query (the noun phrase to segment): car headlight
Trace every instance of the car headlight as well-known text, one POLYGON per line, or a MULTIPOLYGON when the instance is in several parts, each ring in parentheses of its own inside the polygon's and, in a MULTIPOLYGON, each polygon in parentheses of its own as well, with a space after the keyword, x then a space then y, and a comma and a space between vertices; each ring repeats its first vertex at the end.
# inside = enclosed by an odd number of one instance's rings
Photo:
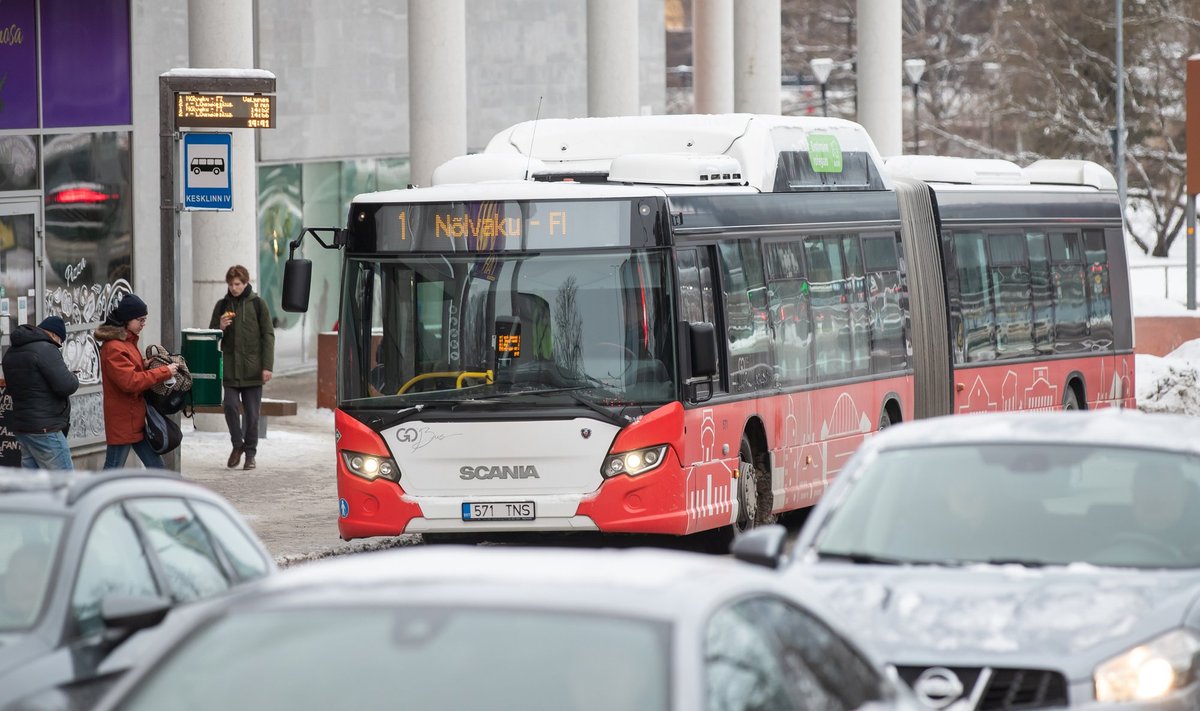
POLYGON ((1192 680, 1194 660, 1200 649, 1200 639, 1190 631, 1179 629, 1167 633, 1147 643, 1134 648, 1099 665, 1094 672, 1096 700, 1103 702, 1121 702, 1159 699, 1188 684, 1192 680))
POLYGON ((601 471, 603 477, 609 478, 623 474, 634 476, 648 472, 660 466, 665 458, 668 446, 664 444, 641 449, 610 455, 605 458, 601 471))
POLYGON ((341 456, 348 471, 355 475, 368 480, 374 480, 378 478, 383 478, 397 483, 400 478, 400 471, 394 459, 348 451, 342 451, 341 456))

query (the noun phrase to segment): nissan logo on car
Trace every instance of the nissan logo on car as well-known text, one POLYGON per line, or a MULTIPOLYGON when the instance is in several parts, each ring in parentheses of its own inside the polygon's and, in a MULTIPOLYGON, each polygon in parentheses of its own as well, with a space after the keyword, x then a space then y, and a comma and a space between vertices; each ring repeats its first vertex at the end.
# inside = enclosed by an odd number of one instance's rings
POLYGON ((962 696, 964 689, 962 682, 955 673, 948 669, 941 667, 934 667, 925 670, 918 678, 913 685, 914 693, 922 703, 933 709, 944 709, 962 696))
POLYGON ((540 478, 535 465, 465 465, 460 468, 460 480, 511 479, 540 478))

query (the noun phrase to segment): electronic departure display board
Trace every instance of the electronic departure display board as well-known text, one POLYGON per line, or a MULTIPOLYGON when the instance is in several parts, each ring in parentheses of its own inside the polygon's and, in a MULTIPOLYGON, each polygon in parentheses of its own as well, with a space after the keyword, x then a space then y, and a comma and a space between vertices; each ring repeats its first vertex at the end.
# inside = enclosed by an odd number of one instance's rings
POLYGON ((275 128, 275 96, 258 94, 191 93, 176 93, 175 127, 234 128, 275 128))

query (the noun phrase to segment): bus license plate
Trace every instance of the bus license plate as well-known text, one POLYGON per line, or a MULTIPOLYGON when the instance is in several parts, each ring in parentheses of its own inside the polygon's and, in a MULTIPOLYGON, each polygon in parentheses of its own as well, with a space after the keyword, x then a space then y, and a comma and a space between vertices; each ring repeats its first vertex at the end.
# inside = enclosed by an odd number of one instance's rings
POLYGON ((535 520, 535 506, 533 501, 524 501, 522 502, 497 502, 477 503, 463 502, 462 507, 462 521, 492 521, 535 520))

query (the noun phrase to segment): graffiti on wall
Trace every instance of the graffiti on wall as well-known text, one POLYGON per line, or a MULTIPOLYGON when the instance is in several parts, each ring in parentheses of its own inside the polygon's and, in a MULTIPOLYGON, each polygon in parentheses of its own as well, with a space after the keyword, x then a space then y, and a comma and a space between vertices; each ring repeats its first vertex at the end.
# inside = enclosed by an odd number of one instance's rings
POLYGON ((21 455, 19 443, 9 426, 8 419, 13 407, 11 396, 7 392, 5 387, 0 386, 0 466, 19 467, 21 463, 21 455))
POLYGON ((75 282, 83 273, 88 264, 86 258, 81 258, 78 263, 65 269, 67 284, 46 292, 45 314, 60 316, 69 325, 88 324, 102 322, 106 315, 125 294, 133 292, 128 281, 122 278, 105 284, 76 284, 75 282))
POLYGON ((70 423, 69 439, 72 443, 105 438, 102 392, 97 391, 73 396, 70 423))

